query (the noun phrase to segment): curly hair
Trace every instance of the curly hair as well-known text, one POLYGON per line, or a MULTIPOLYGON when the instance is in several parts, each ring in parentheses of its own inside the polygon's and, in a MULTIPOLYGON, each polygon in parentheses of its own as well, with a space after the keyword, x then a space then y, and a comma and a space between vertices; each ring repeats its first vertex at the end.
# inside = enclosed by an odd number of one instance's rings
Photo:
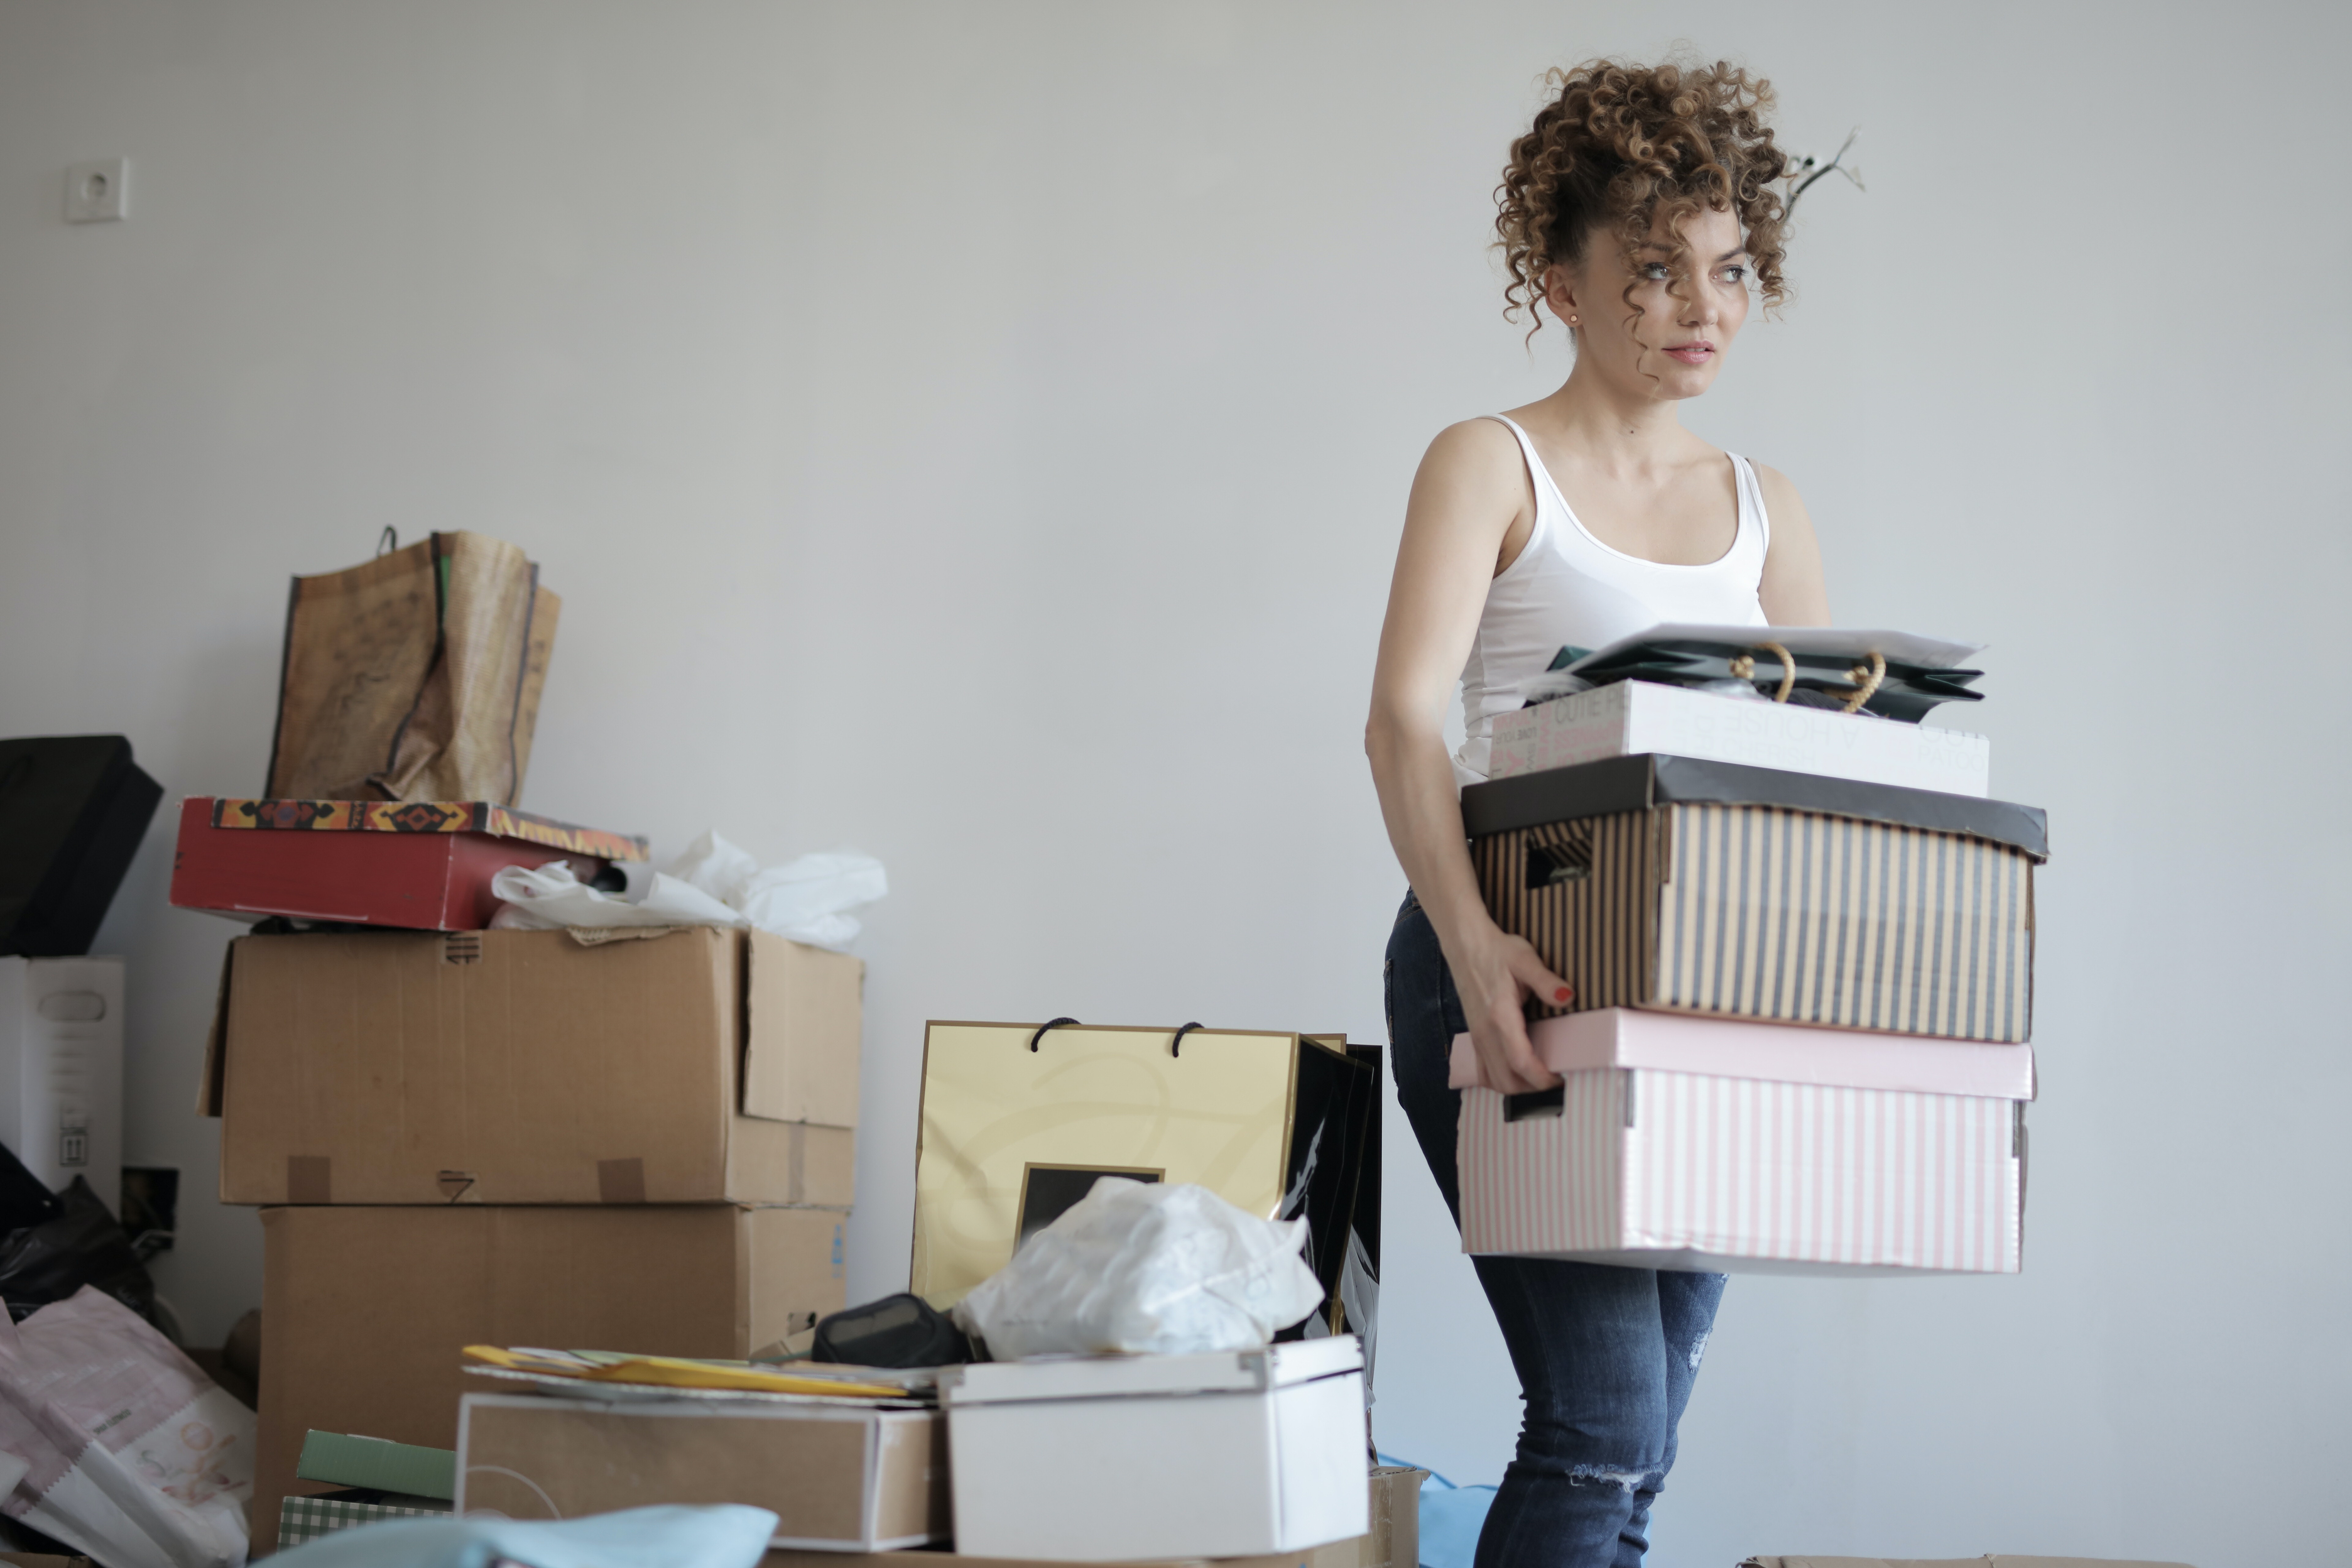
POLYGON ((1541 327, 1547 268, 1581 261, 1589 235, 1597 228, 1614 232, 1630 271, 1658 216, 1665 216, 1675 247, 1667 263, 1677 291, 1688 274, 1682 224, 1704 206, 1734 214, 1742 228, 1764 303, 1769 310, 1784 300, 1783 200, 1774 187, 1790 166, 1764 118, 1774 101, 1770 83, 1730 64, 1642 66, 1601 58, 1547 75, 1546 85, 1558 90, 1515 143, 1496 195, 1497 243, 1507 270, 1506 319, 1528 311, 1531 335, 1541 327))

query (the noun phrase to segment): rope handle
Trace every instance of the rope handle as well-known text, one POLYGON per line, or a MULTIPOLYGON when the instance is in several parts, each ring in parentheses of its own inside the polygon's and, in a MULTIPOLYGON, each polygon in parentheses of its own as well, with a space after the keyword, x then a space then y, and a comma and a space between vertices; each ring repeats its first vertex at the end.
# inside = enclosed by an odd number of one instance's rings
POLYGON ((1040 1026, 1033 1035, 1028 1044, 1028 1049, 1033 1053, 1038 1052, 1043 1037, 1049 1031, 1060 1026, 1079 1025, 1079 1021, 1073 1017, 1065 1016, 1055 1018, 1040 1026))
MULTIPOLYGON (((1787 647, 1779 643, 1765 639, 1728 660, 1729 676, 1739 680, 1754 679, 1757 651, 1769 651, 1778 659, 1782 673, 1772 701, 1786 704, 1793 689, 1796 677, 1796 665, 1787 647)), ((1887 667, 1883 654, 1874 650, 1868 655, 1868 664, 1857 663, 1846 672, 1851 692, 1841 710, 1849 714, 1859 711, 1884 683, 1887 667)))
POLYGON ((1858 663, 1847 672, 1847 679, 1854 684, 1854 689, 1841 710, 1849 714, 1859 711, 1883 683, 1886 671, 1885 660, 1880 653, 1872 651, 1868 668, 1858 663))
POLYGON ((1204 1026, 1197 1021, 1185 1023, 1174 1031, 1171 1043, 1171 1058, 1179 1058, 1181 1040, 1187 1033, 1201 1029, 1204 1026))
MULTIPOLYGON (((1794 659, 1783 645, 1769 640, 1755 644, 1753 648, 1769 651, 1778 658, 1781 670, 1780 681, 1772 700, 1778 703, 1786 703, 1794 687, 1796 673, 1794 659)), ((1734 679, 1749 680, 1753 679, 1756 662, 1752 649, 1735 656, 1729 662, 1729 671, 1734 679)))

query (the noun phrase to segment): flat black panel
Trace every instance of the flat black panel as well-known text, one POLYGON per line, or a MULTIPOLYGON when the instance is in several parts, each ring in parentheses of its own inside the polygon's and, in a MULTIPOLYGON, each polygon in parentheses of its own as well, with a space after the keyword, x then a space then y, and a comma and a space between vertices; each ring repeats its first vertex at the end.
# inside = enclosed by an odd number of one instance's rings
POLYGON ((1371 1108, 1372 1068, 1339 1051, 1302 1042, 1299 1052, 1292 1133, 1285 1180, 1285 1198, 1280 1217, 1286 1220, 1304 1216, 1309 1220, 1309 1259, 1328 1295, 1336 1291, 1345 1262, 1349 1226, 1360 1178, 1366 1126, 1371 1108))
POLYGON ((0 740, 0 955, 59 956, 86 953, 161 799, 161 786, 135 765, 129 742, 120 735, 0 740))
POLYGON ((1146 1169, 1084 1169, 1032 1163, 1025 1173, 1014 1250, 1086 1196, 1103 1176, 1116 1176, 1148 1184, 1161 1182, 1163 1172, 1146 1169))
POLYGON ((2042 809, 1969 796, 1651 752, 1471 784, 1461 795, 1465 829, 1475 838, 1542 824, 1630 812, 1663 803, 1700 803, 1774 806, 1942 832, 1959 833, 2021 849, 2041 861, 2048 855, 2046 816, 2042 809))

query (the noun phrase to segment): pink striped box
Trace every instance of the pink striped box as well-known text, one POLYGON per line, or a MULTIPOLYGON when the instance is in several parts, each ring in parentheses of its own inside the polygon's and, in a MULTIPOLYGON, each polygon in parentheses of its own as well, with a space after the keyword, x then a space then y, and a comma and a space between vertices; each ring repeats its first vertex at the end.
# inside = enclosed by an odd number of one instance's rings
POLYGON ((1464 1250, 1664 1268, 1829 1275, 1927 1272, 2014 1273, 2021 1268, 2024 1156, 2023 1105, 2033 1096, 2032 1048, 1605 1009, 1541 1021, 1530 1031, 1539 1057, 1564 1079, 1550 1095, 1507 1096, 1481 1086, 1466 1035, 1454 1040, 1453 1081, 1464 1089, 1459 1161, 1464 1250))

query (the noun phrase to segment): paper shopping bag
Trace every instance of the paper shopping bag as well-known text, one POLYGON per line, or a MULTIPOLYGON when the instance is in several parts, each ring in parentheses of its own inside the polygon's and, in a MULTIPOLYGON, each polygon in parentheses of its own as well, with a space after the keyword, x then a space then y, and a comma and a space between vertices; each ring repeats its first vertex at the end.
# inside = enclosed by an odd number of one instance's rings
POLYGON ((278 799, 519 802, 561 604, 539 581, 538 569, 516 546, 470 532, 438 533, 343 572, 294 579, 281 676, 280 712, 266 795, 278 799))
POLYGON ((1343 1037, 1242 1031, 1080 1026, 1066 1020, 1051 1025, 934 1022, 928 1026, 919 1140, 911 1289, 943 1310, 1009 1261, 1019 1243, 1076 1204, 1102 1175, 1201 1184, 1255 1215, 1309 1221, 1307 1255, 1332 1304, 1323 1327, 1337 1330, 1377 1088, 1377 1068, 1349 1054, 1343 1037))

